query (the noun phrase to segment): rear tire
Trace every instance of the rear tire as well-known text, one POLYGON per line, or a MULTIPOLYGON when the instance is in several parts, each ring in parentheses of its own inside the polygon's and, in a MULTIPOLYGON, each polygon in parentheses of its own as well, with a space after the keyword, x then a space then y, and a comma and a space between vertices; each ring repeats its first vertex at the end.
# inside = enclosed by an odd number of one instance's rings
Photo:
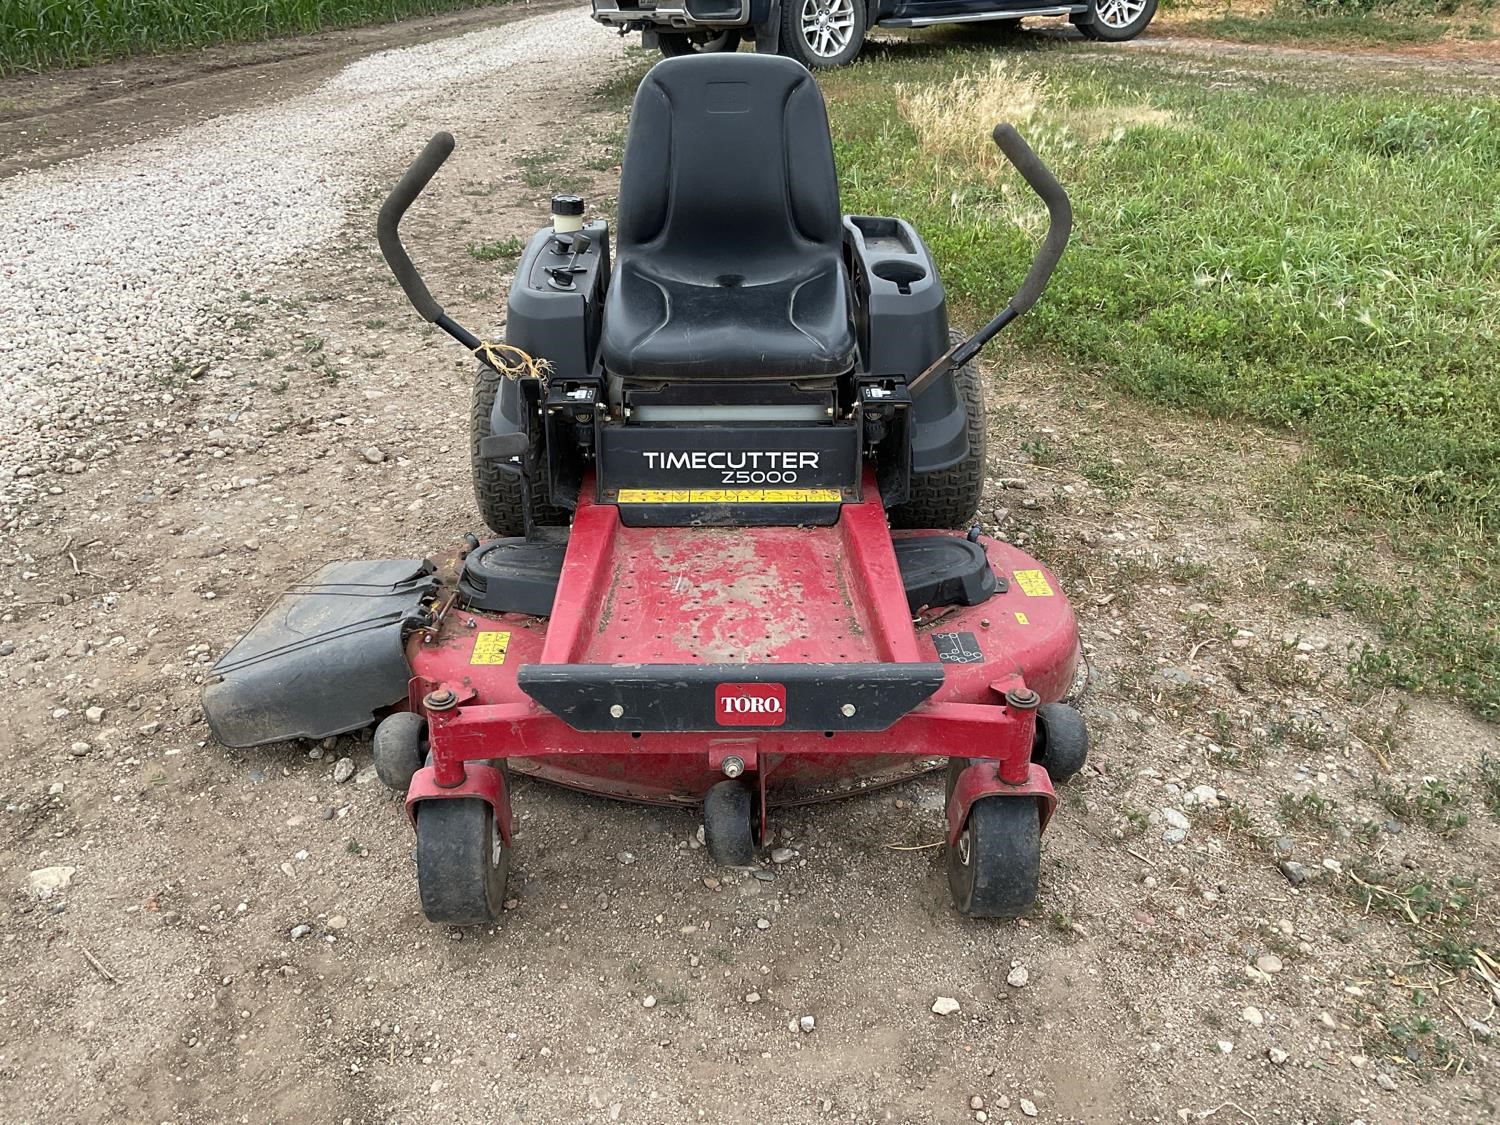
POLYGON ((845 65, 854 59, 862 48, 866 32, 866 9, 864 0, 781 0, 782 23, 779 44, 780 53, 795 60, 810 70, 823 69, 845 65))
MULTIPOLYGON (((987 432, 981 375, 973 362, 954 369, 952 375, 959 400, 964 405, 969 451, 963 459, 946 469, 924 474, 912 474, 908 501, 889 510, 891 527, 900 529, 957 528, 969 523, 978 507, 982 495, 987 449, 987 432)), ((965 338, 961 332, 950 332, 950 340, 955 343, 965 338)))
MULTIPOLYGON (((483 521, 496 535, 504 537, 522 536, 525 532, 525 499, 517 474, 504 471, 499 462, 480 457, 480 441, 490 434, 490 418, 503 376, 481 364, 475 380, 471 409, 471 464, 476 505, 483 521)), ((531 512, 535 526, 567 526, 570 519, 569 511, 542 502, 539 497, 545 486, 546 458, 542 434, 538 425, 530 436, 531 446, 525 457, 525 469, 531 482, 531 512)))
POLYGON ((1040 871, 1040 809, 1035 797, 989 796, 974 802, 957 843, 947 851, 947 867, 950 890, 956 909, 965 916, 991 918, 1016 917, 1026 912, 1037 900, 1040 871))
POLYGON ((742 781, 726 780, 713 785, 705 796, 703 811, 705 844, 711 858, 721 866, 743 867, 753 864, 756 852, 752 820, 753 804, 750 788, 742 781))
POLYGON ((742 32, 737 28, 727 28, 722 30, 708 29, 692 32, 670 32, 658 34, 658 48, 664 57, 671 58, 706 53, 727 53, 739 50, 742 32))
POLYGON ((1088 10, 1070 18, 1083 36, 1094 41, 1117 42, 1130 40, 1141 34, 1150 23, 1157 9, 1158 0, 1093 0, 1088 10))
POLYGON ((503 845, 492 807, 479 797, 423 800, 415 806, 417 837, 416 859, 420 900, 424 915, 434 923, 454 925, 486 924, 495 921, 502 913, 511 850, 503 845))

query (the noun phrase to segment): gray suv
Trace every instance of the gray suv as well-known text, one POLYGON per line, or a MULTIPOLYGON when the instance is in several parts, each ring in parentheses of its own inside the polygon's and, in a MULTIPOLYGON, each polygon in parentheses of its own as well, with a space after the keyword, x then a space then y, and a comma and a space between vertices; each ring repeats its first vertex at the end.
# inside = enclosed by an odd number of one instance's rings
POLYGON ((785 54, 812 69, 845 65, 857 55, 870 27, 916 28, 938 25, 1066 16, 1087 38, 1108 41, 1128 40, 1142 33, 1156 12, 1157 0, 1084 0, 1050 5, 1033 0, 593 0, 593 19, 610 27, 643 33, 643 46, 657 46, 665 56, 738 50, 742 41, 751 41, 757 51, 785 54))

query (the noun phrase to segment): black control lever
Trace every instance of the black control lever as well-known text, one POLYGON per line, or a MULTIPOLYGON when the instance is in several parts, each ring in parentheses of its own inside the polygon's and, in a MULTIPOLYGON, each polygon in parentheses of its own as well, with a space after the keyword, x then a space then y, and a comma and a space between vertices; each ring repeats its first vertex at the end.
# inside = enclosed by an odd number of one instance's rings
POLYGON ((484 352, 479 338, 446 315, 440 304, 433 298, 401 242, 398 229, 402 217, 454 149, 455 141, 449 132, 438 132, 409 167, 382 205, 377 222, 377 233, 380 249, 389 267, 408 299, 423 319, 442 329, 494 370, 500 370, 484 352))
POLYGON ((572 252, 567 262, 562 266, 546 267, 546 272, 550 275, 551 283, 558 289, 573 289, 573 274, 586 273, 588 267, 577 264, 579 255, 588 252, 591 246, 591 239, 586 233, 579 233, 557 235, 555 240, 559 245, 571 246, 572 252))
POLYGON ((1049 226, 1031 267, 1018 290, 1001 312, 971 337, 953 346, 907 385, 913 399, 935 379, 970 361, 990 339, 1028 310, 1043 293, 1069 241, 1072 222, 1072 210, 1068 195, 1052 173, 1011 124, 1002 122, 994 127, 992 139, 1049 210, 1049 226))

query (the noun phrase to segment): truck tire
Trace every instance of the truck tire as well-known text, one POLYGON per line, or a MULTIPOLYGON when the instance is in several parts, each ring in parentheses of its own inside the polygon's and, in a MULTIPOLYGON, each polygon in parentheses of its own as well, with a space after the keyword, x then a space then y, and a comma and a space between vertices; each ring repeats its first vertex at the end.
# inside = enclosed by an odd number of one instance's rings
POLYGON ((781 0, 782 25, 779 42, 780 53, 797 61, 811 70, 837 67, 852 61, 862 48, 866 31, 866 0, 781 0))
POLYGON ((1095 41, 1118 42, 1134 39, 1146 29, 1156 12, 1158 0, 1093 0, 1087 10, 1069 18, 1084 37, 1095 41))
MULTIPOLYGON (((908 501, 889 509, 891 527, 901 529, 951 529, 963 526, 973 517, 981 499, 986 462, 987 435, 981 375, 973 362, 953 369, 952 376, 959 399, 964 405, 969 450, 965 457, 950 467, 930 473, 912 474, 908 501)), ((955 343, 964 338, 963 333, 954 332, 949 335, 955 343)))
MULTIPOLYGON (((480 365, 475 381, 471 409, 471 464, 476 505, 483 522, 498 536, 515 537, 525 535, 524 494, 516 474, 504 472, 499 463, 480 457, 480 441, 490 433, 490 418, 502 376, 485 365, 480 365)), ((540 498, 545 489, 546 463, 542 435, 538 426, 531 436, 531 447, 526 456, 526 471, 532 484, 531 509, 534 526, 567 526, 570 520, 570 512, 545 503, 540 498)))

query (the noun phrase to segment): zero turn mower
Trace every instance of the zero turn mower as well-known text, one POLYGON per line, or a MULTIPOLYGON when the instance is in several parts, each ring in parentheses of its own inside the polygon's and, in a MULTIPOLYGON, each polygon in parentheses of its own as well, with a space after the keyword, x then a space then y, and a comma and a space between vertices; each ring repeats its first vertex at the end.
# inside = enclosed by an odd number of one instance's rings
POLYGON ((630 119, 615 226, 587 220, 577 197, 555 197, 552 225, 531 237, 510 290, 505 344, 486 343, 449 318, 429 293, 398 238, 398 221, 455 146, 450 134, 434 136, 383 205, 377 231, 384 256, 417 311, 479 357, 471 445, 477 507, 495 538, 470 537, 433 559, 330 563, 283 597, 217 664, 203 704, 216 736, 231 747, 336 735, 378 722, 373 753, 381 780, 407 796, 422 907, 431 921, 460 924, 495 920, 503 904, 512 838, 511 778, 521 774, 612 797, 702 807, 707 851, 721 864, 751 864, 776 807, 841 796, 947 764, 948 882, 960 913, 1011 917, 1037 896, 1041 840, 1056 803, 1053 786, 1084 766, 1087 737, 1080 714, 1066 704, 1081 654, 1075 620, 1054 576, 1010 544, 962 529, 980 501, 986 442, 977 351, 1039 298, 1069 238, 1068 196, 1012 127, 998 124, 993 139, 1047 206, 1051 224, 1027 277, 1005 309, 973 338, 951 340, 939 273, 915 229, 899 218, 842 214, 824 101, 810 73, 785 57, 743 54, 665 59, 642 80, 630 119))

